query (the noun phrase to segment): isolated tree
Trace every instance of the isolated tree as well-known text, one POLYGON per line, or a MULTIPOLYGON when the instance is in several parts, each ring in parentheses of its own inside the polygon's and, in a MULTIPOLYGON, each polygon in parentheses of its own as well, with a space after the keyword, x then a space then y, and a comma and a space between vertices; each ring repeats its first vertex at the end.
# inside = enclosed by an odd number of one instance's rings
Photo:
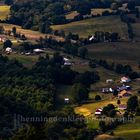
POLYGON ((80 3, 77 9, 77 12, 81 14, 82 15, 86 15, 91 13, 91 7, 88 3, 84 2, 80 2, 80 3))
POLYGON ((74 84, 72 88, 72 92, 73 98, 75 103, 81 103, 82 101, 86 101, 88 99, 89 95, 89 91, 86 86, 83 85, 79 83, 75 83, 77 84, 74 84))
POLYGON ((140 17, 139 8, 136 8, 136 18, 139 18, 140 17))
POLYGON ((117 104, 120 105, 121 103, 121 101, 119 100, 117 100, 117 104))
POLYGON ((113 116, 114 118, 116 114, 116 110, 112 109, 114 110, 111 110, 108 114, 108 116, 113 118, 113 116))
POLYGON ((78 49, 78 53, 80 57, 85 58, 88 53, 88 49, 85 47, 81 47, 78 49))
POLYGON ((135 111, 138 106, 138 97, 137 96, 133 96, 131 97, 130 97, 127 103, 127 110, 130 111, 135 111))
POLYGON ((51 31, 50 25, 49 22, 44 22, 42 23, 41 23, 39 27, 39 31, 42 33, 50 33, 51 31))
POLYGON ((89 66, 92 68, 96 68, 97 67, 96 63, 92 60, 90 61, 89 62, 89 66))
POLYGON ((100 101, 101 99, 100 95, 96 95, 95 98, 96 101, 100 101))
POLYGON ((12 29, 12 33, 15 35, 17 31, 16 32, 16 27, 13 27, 12 29))
POLYGON ((140 68, 140 61, 138 64, 138 68, 140 68))
POLYGON ((109 104, 103 108, 102 114, 107 115, 105 116, 109 116, 109 113, 110 111, 115 109, 115 106, 113 104, 109 104))
POLYGON ((2 26, 0 26, 0 34, 3 34, 4 32, 4 27, 2 26))
POLYGON ((114 10, 118 10, 118 4, 116 3, 112 3, 111 5, 111 9, 114 10))
POLYGON ((116 88, 113 92, 114 97, 115 96, 118 96, 118 90, 116 88))
POLYGON ((99 124, 100 129, 104 132, 106 131, 106 125, 105 121, 100 121, 99 124))
POLYGON ((3 45, 3 49, 7 49, 5 48, 10 47, 11 48, 13 44, 12 43, 10 40, 6 40, 3 45))

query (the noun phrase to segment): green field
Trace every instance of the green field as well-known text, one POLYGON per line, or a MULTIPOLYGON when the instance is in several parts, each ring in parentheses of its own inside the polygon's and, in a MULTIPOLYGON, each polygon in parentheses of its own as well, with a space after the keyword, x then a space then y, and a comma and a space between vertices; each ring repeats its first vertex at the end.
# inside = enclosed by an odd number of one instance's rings
POLYGON ((114 131, 115 136, 119 136, 125 139, 126 140, 140 140, 140 117, 136 117, 136 118, 135 122, 127 124, 122 125, 116 128, 114 131))
POLYGON ((140 37, 140 23, 134 23, 136 24, 132 24, 133 29, 135 37, 135 40, 139 41, 140 37))
POLYGON ((15 59, 22 63, 23 65, 29 68, 30 68, 37 62, 38 58, 38 56, 28 56, 17 54, 12 54, 7 56, 9 57, 7 58, 11 59, 15 59))
POLYGON ((120 63, 124 65, 127 64, 131 65, 134 69, 138 70, 138 63, 140 60, 140 49, 139 45, 140 47, 140 42, 120 42, 116 43, 99 43, 87 46, 87 47, 89 51, 89 57, 91 58, 102 59, 106 60, 110 62, 120 63))
POLYGON ((5 6, 7 5, 3 6, 0 6, 0 20, 4 20, 8 17, 10 10, 10 6, 5 6))
POLYGON ((84 20, 70 23, 68 24, 60 25, 56 25, 52 26, 52 29, 57 30, 63 30, 67 33, 70 32, 79 34, 82 37, 89 37, 87 36, 91 35, 97 31, 105 31, 114 32, 118 32, 122 38, 126 39, 127 37, 127 28, 126 24, 122 23, 120 20, 119 16, 108 16, 106 17, 100 17, 89 19, 84 20))

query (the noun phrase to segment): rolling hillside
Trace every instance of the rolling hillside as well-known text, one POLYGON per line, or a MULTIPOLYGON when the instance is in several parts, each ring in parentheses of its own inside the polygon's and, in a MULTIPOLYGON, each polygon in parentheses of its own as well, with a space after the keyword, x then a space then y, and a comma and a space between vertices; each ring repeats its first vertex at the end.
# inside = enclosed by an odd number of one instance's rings
POLYGON ((25 34, 26 37, 31 40, 36 40, 40 38, 41 37, 45 38, 43 37, 47 36, 51 36, 57 40, 61 41, 65 40, 61 37, 55 36, 47 34, 44 34, 37 31, 28 30, 26 29, 22 29, 21 26, 19 26, 11 24, 0 23, 0 26, 3 26, 5 30, 10 30, 14 27, 18 28, 17 29, 17 32, 23 34, 25 34))
POLYGON ((119 42, 117 43, 101 43, 90 45, 88 47, 89 53, 89 57, 99 59, 104 59, 110 62, 120 63, 126 65, 124 64, 128 64, 130 65, 135 69, 137 70, 138 68, 138 63, 140 59, 140 54, 139 56, 140 50, 140 46, 139 48, 140 42, 119 42))
POLYGON ((70 23, 68 24, 60 25, 56 25, 52 26, 52 29, 57 30, 63 30, 67 33, 70 32, 79 34, 82 37, 86 37, 93 34, 94 32, 99 31, 103 31, 118 32, 123 39, 127 38, 127 27, 124 23, 123 24, 120 20, 119 16, 110 16, 106 17, 101 17, 89 19, 84 20, 70 23))

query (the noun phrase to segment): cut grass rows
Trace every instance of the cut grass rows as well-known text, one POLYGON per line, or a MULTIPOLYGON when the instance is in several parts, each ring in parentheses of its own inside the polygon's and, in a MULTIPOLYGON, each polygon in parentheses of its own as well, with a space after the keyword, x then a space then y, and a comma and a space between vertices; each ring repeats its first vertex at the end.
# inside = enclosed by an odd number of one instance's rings
POLYGON ((112 32, 118 32, 122 38, 126 39, 127 37, 127 28, 126 24, 122 23, 119 17, 120 16, 108 16, 106 17, 100 17, 89 19, 84 20, 70 23, 62 25, 56 25, 52 26, 52 29, 57 30, 64 30, 66 33, 70 32, 79 34, 82 37, 88 37, 88 36, 93 34, 97 31, 112 32))

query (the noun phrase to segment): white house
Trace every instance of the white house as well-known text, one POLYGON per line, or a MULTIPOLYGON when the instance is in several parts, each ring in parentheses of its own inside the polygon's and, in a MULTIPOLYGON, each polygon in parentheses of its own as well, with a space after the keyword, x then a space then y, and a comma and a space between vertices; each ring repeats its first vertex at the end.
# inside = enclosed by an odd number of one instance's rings
POLYGON ((120 82, 122 83, 126 83, 131 82, 131 79, 127 77, 122 77, 120 82))
POLYGON ((33 52, 36 53, 44 53, 44 50, 40 49, 34 49, 33 52))
POLYGON ((64 65, 67 66, 71 66, 72 64, 72 63, 69 59, 64 57, 63 59, 64 61, 64 65))
POLYGON ((64 98, 64 102, 67 104, 68 104, 70 100, 68 99, 70 98, 64 98))
POLYGON ((113 83, 113 79, 108 79, 107 78, 106 83, 113 83))
POLYGON ((8 47, 5 49, 6 54, 7 53, 12 53, 12 48, 8 47))
POLYGON ((92 35, 89 39, 89 41, 91 41, 95 39, 94 35, 93 37, 92 35))
POLYGON ((5 42, 7 39, 3 37, 0 37, 0 42, 5 42))

